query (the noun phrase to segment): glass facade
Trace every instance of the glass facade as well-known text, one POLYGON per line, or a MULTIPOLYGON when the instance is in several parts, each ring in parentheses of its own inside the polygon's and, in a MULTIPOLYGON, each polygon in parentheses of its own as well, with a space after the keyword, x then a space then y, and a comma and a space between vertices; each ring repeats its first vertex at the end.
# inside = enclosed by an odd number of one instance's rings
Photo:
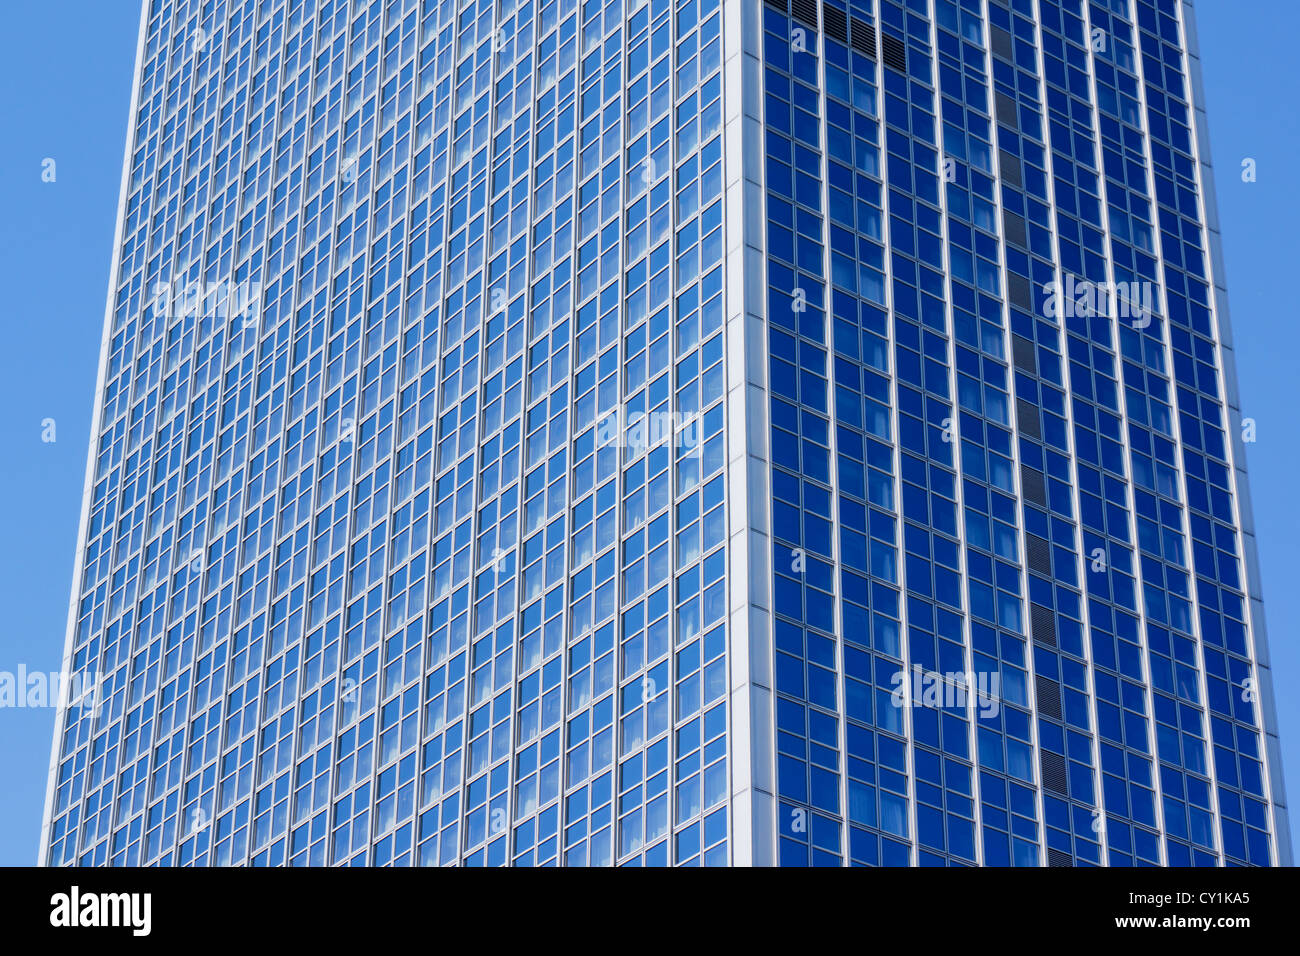
POLYGON ((145 0, 65 667, 96 676, 95 705, 62 708, 54 744, 41 860, 54 865, 1264 865, 1291 861, 1249 513, 1190 6, 1173 0, 789 0, 145 0))

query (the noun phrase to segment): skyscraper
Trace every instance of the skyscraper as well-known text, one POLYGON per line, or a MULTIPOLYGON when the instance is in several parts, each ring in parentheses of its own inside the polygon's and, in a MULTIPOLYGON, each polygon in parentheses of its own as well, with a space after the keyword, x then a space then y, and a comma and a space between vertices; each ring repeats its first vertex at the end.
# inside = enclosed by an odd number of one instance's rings
POLYGON ((1174 0, 589 0, 210 0, 145 0, 64 669, 90 688, 59 711, 41 852, 49 864, 1080 865, 1288 863, 1291 858, 1242 448, 1252 425, 1238 411, 1191 4, 1174 0))

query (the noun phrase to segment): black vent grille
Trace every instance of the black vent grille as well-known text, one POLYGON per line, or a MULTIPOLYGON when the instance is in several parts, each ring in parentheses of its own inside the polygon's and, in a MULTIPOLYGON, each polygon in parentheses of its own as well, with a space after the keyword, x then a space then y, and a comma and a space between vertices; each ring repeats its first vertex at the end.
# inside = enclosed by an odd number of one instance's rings
POLYGON ((1056 719, 1061 718, 1060 687, 1056 682, 1042 676, 1036 676, 1036 683, 1037 692, 1036 697, 1038 713, 1056 719))
POLYGON ((1044 538, 1031 534, 1026 534, 1026 546, 1028 562, 1030 570, 1051 577, 1051 560, 1050 543, 1044 538))
POLYGON ((867 56, 874 61, 878 59, 878 49, 876 29, 873 25, 853 16, 851 21, 851 45, 854 50, 867 56))
POLYGON ((817 0, 792 0, 791 11, 793 17, 816 29, 819 25, 817 0))
POLYGON ((1040 749, 1040 764, 1042 772, 1042 780, 1044 788, 1058 794, 1068 795, 1068 781, 1064 756, 1040 749))
POLYGON ((1017 399, 1017 419, 1020 432, 1029 437, 1036 439, 1041 439, 1041 426, 1038 407, 1024 399, 1017 399))
POLYGON ((1000 169, 1003 180, 1008 184, 1017 187, 1022 186, 1022 170, 1020 158, 1004 150, 1000 150, 1000 169))
POLYGON ((1012 35, 1008 31, 1001 27, 993 25, 990 31, 990 44, 993 54, 1010 62, 1014 62, 1012 35))
POLYGON ((1027 228, 1025 219, 1020 215, 1004 210, 1003 216, 1004 220, 1004 235, 1007 242, 1027 250, 1027 228))
POLYGON ((1048 646, 1055 647, 1057 643, 1054 616, 1053 610, 1043 605, 1030 603, 1031 633, 1035 642, 1048 646))
POLYGON ((1018 129, 1018 116, 1015 101, 1004 93, 998 92, 995 94, 997 121, 1015 130, 1018 129))
POLYGON ((779 11, 784 14, 788 14, 788 5, 786 0, 764 0, 765 4, 775 10, 779 11))
POLYGON ((1028 278, 1013 272, 1007 272, 1008 284, 1008 296, 1012 305, 1027 312, 1033 312, 1033 295, 1031 283, 1028 278))
POLYGON ((1048 868, 1074 867, 1074 860, 1071 854, 1052 848, 1048 848, 1047 853, 1048 868))
POLYGON ((847 43, 848 39, 847 17, 845 13, 833 7, 823 5, 823 16, 825 23, 825 29, 828 36, 842 43, 847 43))
POLYGON ((907 66, 906 43, 890 35, 882 34, 881 39, 883 61, 886 66, 899 72, 906 73, 907 66))
POLYGON ((1036 375, 1036 361, 1034 344, 1030 340, 1018 335, 1013 335, 1012 342, 1013 361, 1017 368, 1036 375))
POLYGON ((1045 481, 1043 473, 1022 464, 1021 469, 1021 477, 1023 498, 1027 502, 1045 507, 1046 503, 1045 481))

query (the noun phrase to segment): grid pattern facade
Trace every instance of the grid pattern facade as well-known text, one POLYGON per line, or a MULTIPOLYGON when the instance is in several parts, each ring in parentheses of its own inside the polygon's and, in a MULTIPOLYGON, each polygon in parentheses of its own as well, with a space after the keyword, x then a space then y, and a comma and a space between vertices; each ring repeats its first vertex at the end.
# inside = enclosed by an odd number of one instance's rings
POLYGON ((1190 9, 1173 0, 947 0, 869 3, 766 0, 762 9, 764 235, 771 465, 777 859, 793 865, 1265 865, 1289 858, 1268 693, 1261 611, 1246 589, 1254 542, 1243 538, 1230 392, 1231 355, 1206 216, 1203 116, 1196 116, 1187 48, 1190 9), (897 693, 900 676, 933 675, 935 694, 897 693), (1115 289, 1101 308, 1076 290, 1115 289))
POLYGON ((569 0, 148 2, 144 12, 138 74, 69 663, 103 675, 102 707, 65 712, 58 735, 43 855, 53 864, 714 864, 728 862, 721 249, 720 16, 716 0, 620 4, 569 0), (247 312, 221 306, 237 295, 252 300, 247 312))
POLYGON ((54 743, 41 860, 88 865, 1265 865, 1291 861, 1282 791, 1190 5, 1171 0, 145 0, 65 669, 98 676, 97 706, 63 708, 54 743), (1100 309, 1078 289, 1123 289, 1100 309), (907 689, 934 676, 935 701, 907 689))

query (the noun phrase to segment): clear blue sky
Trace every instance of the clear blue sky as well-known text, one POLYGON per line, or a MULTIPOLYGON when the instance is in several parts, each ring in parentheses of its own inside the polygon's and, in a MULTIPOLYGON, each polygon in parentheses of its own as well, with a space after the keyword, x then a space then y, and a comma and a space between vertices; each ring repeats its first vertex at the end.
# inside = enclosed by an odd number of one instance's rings
MULTIPOLYGON (((140 4, 135 0, 7 0, 0 46, 0 323, 0 615, 0 671, 50 671, 60 667, 118 194, 140 4), (42 419, 56 420, 56 442, 41 442, 42 419), (42 160, 56 160, 56 182, 41 182, 42 160)), ((1292 285, 1300 271, 1300 132, 1294 112, 1300 93, 1293 38, 1300 33, 1300 5, 1291 0, 1251 0, 1247 14, 1239 0, 1199 0, 1197 6, 1244 413, 1258 422, 1258 441, 1248 452, 1286 767, 1294 804, 1300 804, 1300 695, 1288 691, 1300 673, 1300 645, 1295 638, 1300 592, 1293 582, 1300 569, 1300 498, 1295 487, 1300 468, 1300 431, 1296 419, 1300 325, 1292 285), (1258 182, 1242 184, 1238 170, 1247 156, 1258 163, 1258 182)), ((36 859, 54 715, 51 709, 0 710, 0 865, 31 864, 36 859)))

